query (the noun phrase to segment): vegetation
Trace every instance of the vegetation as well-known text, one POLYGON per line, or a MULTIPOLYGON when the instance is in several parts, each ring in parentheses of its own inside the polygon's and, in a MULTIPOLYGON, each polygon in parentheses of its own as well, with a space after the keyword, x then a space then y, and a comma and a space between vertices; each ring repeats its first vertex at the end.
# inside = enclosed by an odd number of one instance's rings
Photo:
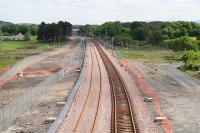
POLYGON ((0 21, 0 68, 4 67, 8 65, 11 65, 15 63, 19 60, 27 56, 29 56, 33 54, 38 54, 43 51, 50 50, 57 46, 57 44, 63 45, 61 44, 66 43, 66 38, 71 35, 72 31, 72 25, 68 22, 63 22, 61 21, 56 24, 57 23, 48 24, 44 23, 44 22, 39 25, 29 24, 14 24, 0 21), (21 33, 25 35, 25 41, 12 41, 6 40, 1 36, 13 36, 17 34, 21 33))
POLYGON ((185 22, 181 21, 173 22, 129 22, 123 23, 116 21, 118 22, 107 22, 101 25, 86 25, 81 27, 81 34, 88 36, 101 38, 101 39, 109 41, 114 37, 114 46, 121 46, 120 50, 122 54, 126 57, 131 58, 143 58, 147 59, 148 58, 154 60, 154 59, 159 60, 160 58, 163 62, 166 59, 175 59, 181 54, 179 53, 184 53, 183 58, 179 58, 185 63, 184 68, 188 70, 196 70, 200 64, 199 60, 195 60, 195 58, 199 58, 199 54, 200 44, 200 24, 192 22, 185 22), (127 54, 122 46, 129 44, 129 51, 127 54), (149 50, 148 47, 153 47, 154 49, 149 50), (191 52, 187 53, 188 50, 194 50, 191 52), (189 59, 190 55, 194 55, 189 59), (189 56, 187 59, 186 54, 189 56), (138 42, 139 40, 139 44, 134 42, 138 42), (159 57, 157 56, 159 53, 159 57))
POLYGON ((37 39, 40 41, 48 41, 65 40, 67 36, 70 36, 72 32, 72 25, 68 22, 64 22, 60 21, 60 23, 59 21, 57 25, 56 23, 47 24, 43 22, 39 25, 39 28, 37 33, 38 33, 37 39))
POLYGON ((192 50, 190 51, 188 51, 184 52, 183 56, 181 58, 184 62, 185 63, 184 68, 184 69, 188 69, 196 71, 198 71, 198 70, 200 66, 199 67, 200 61, 200 51, 196 52, 192 50))
POLYGON ((18 60, 22 59, 28 56, 41 53, 43 51, 47 51, 51 50, 57 46, 53 44, 55 43, 41 43, 36 41, 38 40, 31 40, 29 41, 3 41, 3 43, 0 43, 0 68, 6 67, 6 66, 15 64, 18 60), (28 50, 28 54, 27 52, 28 50))
POLYGON ((1 43, 2 47, 1 45, 2 49, 3 50, 15 50, 15 49, 23 47, 28 45, 32 45, 33 41, 3 41, 3 43, 1 43))
POLYGON ((175 39, 171 40, 169 40, 165 42, 165 46, 176 51, 180 51, 193 50, 198 50, 200 47, 199 48, 200 44, 200 41, 198 40, 196 40, 196 38, 185 36, 175 39))
POLYGON ((175 52, 171 50, 166 49, 159 46, 157 46, 150 44, 144 44, 141 48, 139 41, 138 43, 134 43, 134 45, 131 45, 128 50, 122 47, 119 48, 120 52, 120 53, 123 57, 131 59, 148 63, 169 63, 177 61, 181 55, 182 52, 175 52))
POLYGON ((7 23, 0 25, 0 29, 2 32, 4 36, 11 36, 15 35, 19 33, 21 33, 25 35, 25 34, 29 34, 33 36, 37 35, 38 26, 34 24, 29 24, 31 25, 25 24, 18 24, 7 23))

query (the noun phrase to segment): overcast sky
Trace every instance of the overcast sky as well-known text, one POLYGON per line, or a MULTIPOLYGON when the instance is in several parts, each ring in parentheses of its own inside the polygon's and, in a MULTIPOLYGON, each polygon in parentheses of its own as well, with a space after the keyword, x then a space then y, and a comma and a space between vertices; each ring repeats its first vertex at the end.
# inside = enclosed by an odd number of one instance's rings
POLYGON ((0 0, 0 20, 12 22, 17 23, 40 23, 41 21, 50 22, 56 22, 60 20, 72 22, 70 23, 75 24, 100 24, 106 21, 113 21, 117 20, 122 21, 135 21, 133 20, 150 21, 154 20, 161 21, 185 20, 189 21, 200 20, 200 0, 0 0))

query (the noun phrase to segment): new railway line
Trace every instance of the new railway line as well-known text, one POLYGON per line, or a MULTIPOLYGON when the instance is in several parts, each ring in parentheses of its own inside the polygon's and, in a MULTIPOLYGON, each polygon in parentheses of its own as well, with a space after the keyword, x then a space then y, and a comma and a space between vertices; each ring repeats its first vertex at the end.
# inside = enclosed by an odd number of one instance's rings
MULTIPOLYGON (((69 114, 65 121, 61 125, 58 132, 68 131, 69 132, 96 132, 101 130, 97 130, 98 126, 101 122, 100 118, 103 117, 101 113, 101 102, 103 96, 102 92, 105 87, 103 88, 105 72, 109 80, 108 84, 108 88, 110 92, 110 98, 111 102, 110 111, 107 115, 110 115, 109 128, 109 132, 116 133, 114 132, 123 133, 139 133, 134 117, 133 109, 130 102, 130 99, 127 92, 126 87, 120 75, 115 67, 111 61, 98 43, 94 40, 90 40, 89 43, 90 43, 89 50, 89 55, 88 55, 90 59, 88 64, 89 65, 90 72, 87 74, 88 80, 87 79, 88 84, 84 86, 85 82, 82 83, 81 87, 83 95, 79 97, 82 93, 76 95, 75 102, 72 106, 70 110, 69 114), (85 86, 85 92, 83 90, 85 86)), ((106 108, 108 107, 103 107, 106 108)))
POLYGON ((111 132, 122 132, 122 133, 127 132, 136 133, 140 131, 136 130, 136 126, 134 120, 133 111, 130 103, 130 99, 127 93, 125 85, 123 81, 120 76, 115 67, 107 56, 99 45, 95 42, 94 42, 103 60, 104 64, 105 65, 109 76, 111 92, 112 96, 112 102, 111 127, 111 132))

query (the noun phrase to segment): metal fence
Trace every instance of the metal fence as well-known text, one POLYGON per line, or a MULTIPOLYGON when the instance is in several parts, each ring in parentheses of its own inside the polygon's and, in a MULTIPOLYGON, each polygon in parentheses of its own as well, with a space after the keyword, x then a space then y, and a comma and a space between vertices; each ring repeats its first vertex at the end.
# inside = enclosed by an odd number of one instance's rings
POLYGON ((42 82, 38 85, 30 90, 29 90, 19 98, 12 101, 7 105, 3 108, 0 109, 0 132, 4 131, 5 130, 12 124, 15 119, 21 115, 26 111, 32 106, 37 103, 38 99, 42 96, 46 94, 51 88, 52 90, 52 85, 54 84, 65 77, 70 72, 65 69, 74 66, 72 67, 77 67, 81 68, 82 66, 83 59, 78 59, 81 54, 85 52, 85 46, 81 44, 78 46, 65 58, 60 63, 63 67, 61 70, 47 78, 42 82))
POLYGON ((97 39, 97 41, 101 43, 106 49, 110 49, 112 51, 112 55, 118 59, 121 59, 122 57, 120 53, 118 48, 108 43, 107 42, 100 39, 97 39))

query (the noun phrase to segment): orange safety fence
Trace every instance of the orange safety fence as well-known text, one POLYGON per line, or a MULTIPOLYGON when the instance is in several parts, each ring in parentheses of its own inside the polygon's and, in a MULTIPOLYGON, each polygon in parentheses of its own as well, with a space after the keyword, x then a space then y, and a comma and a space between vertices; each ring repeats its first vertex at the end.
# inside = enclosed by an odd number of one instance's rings
POLYGON ((128 69, 129 72, 136 76, 136 83, 137 85, 141 90, 144 94, 148 95, 148 96, 153 98, 153 102, 156 113, 159 117, 165 117, 166 119, 162 121, 161 125, 165 132, 166 133, 173 133, 171 126, 171 123, 169 119, 161 110, 160 105, 159 98, 155 92, 149 88, 150 87, 145 86, 144 82, 142 78, 142 75, 136 70, 138 69, 136 69, 130 65, 128 64, 131 64, 127 61, 129 60, 121 59, 119 62, 119 64, 127 69, 128 69))
POLYGON ((10 65, 6 66, 2 68, 0 68, 0 73, 3 72, 8 71, 6 70, 10 69, 10 65))
POLYGON ((24 75, 22 76, 18 76, 17 74, 4 80, 0 82, 0 91, 2 88, 3 87, 9 83, 13 80, 20 79, 30 78, 39 77, 44 77, 52 75, 52 74, 57 72, 61 69, 60 67, 56 67, 56 68, 48 70, 41 70, 35 71, 27 70, 19 71, 18 74, 20 73, 24 75))

